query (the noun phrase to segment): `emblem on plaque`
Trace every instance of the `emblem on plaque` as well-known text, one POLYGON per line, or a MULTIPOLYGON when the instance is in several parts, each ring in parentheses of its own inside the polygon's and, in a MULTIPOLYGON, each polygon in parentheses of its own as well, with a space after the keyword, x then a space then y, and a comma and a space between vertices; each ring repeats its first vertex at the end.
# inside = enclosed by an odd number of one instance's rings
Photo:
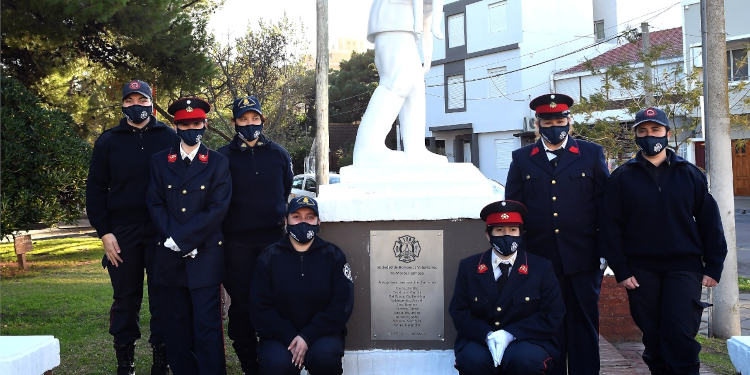
POLYGON ((421 250, 421 246, 414 236, 405 235, 398 238, 394 244, 393 250, 395 255, 398 260, 405 263, 409 263, 415 261, 420 254, 421 250))

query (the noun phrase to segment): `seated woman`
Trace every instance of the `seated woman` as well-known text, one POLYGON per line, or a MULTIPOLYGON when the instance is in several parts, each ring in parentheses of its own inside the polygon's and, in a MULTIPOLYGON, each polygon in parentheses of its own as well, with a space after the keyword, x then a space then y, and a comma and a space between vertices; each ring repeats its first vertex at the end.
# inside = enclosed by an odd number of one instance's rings
POLYGON ((353 304, 353 285, 350 267, 342 251, 335 245, 327 242, 317 236, 319 230, 318 205, 314 199, 302 196, 292 199, 289 203, 285 220, 288 234, 284 238, 265 249, 258 259, 251 288, 251 318, 259 336, 258 358, 260 373, 271 375, 298 374, 303 366, 313 375, 342 374, 342 359, 344 352, 345 325, 351 315, 353 304))
POLYGON ((460 263, 453 297, 449 309, 458 334, 454 348, 457 368, 461 374, 534 374, 545 373, 552 365, 552 358, 557 358, 558 348, 555 338, 565 313, 565 309, 557 280, 550 261, 526 252, 522 226, 526 208, 519 202, 506 200, 492 203, 482 209, 480 216, 486 223, 486 234, 491 246, 488 250, 464 259, 460 263))

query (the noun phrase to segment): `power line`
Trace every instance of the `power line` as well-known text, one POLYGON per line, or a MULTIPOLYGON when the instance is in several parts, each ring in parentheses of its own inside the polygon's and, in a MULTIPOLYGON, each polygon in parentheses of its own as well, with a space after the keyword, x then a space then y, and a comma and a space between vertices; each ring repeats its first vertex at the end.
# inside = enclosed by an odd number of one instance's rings
MULTIPOLYGON (((529 52, 525 54, 511 57, 498 61, 491 62, 486 64, 473 67, 465 70, 466 71, 477 69, 502 63, 508 61, 517 59, 555 48, 586 38, 591 38, 594 34, 588 34, 576 38, 534 51, 529 52)), ((678 1, 662 9, 658 9, 612 26, 605 28, 606 31, 628 23, 635 20, 648 16, 656 12, 652 17, 646 19, 643 21, 648 21, 653 19, 679 4, 681 3, 678 1)), ((425 79, 441 77, 442 75, 426 76, 425 79)), ((591 45, 593 46, 601 44, 601 42, 591 45)), ((610 38, 608 41, 613 39, 610 38)))

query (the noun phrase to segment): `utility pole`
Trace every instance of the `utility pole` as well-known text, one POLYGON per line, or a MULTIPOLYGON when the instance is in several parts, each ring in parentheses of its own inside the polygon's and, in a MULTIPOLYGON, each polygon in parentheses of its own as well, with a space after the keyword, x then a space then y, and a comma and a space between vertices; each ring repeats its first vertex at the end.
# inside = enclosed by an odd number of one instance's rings
POLYGON ((701 0, 701 12, 705 114, 706 164, 710 190, 718 205, 728 249, 719 285, 712 292, 713 301, 712 322, 710 331, 713 336, 727 339, 736 335, 741 335, 741 329, 739 312, 736 241, 736 231, 734 217, 734 198, 732 164, 728 95, 726 43, 724 0, 701 0))
POLYGON ((643 60, 644 88, 644 98, 646 107, 651 107, 655 105, 653 94, 652 85, 653 85, 652 70, 650 51, 650 42, 649 25, 646 21, 641 24, 641 36, 643 60))
POLYGON ((329 178, 329 145, 328 122, 328 109, 329 105, 328 90, 328 72, 329 68, 328 49, 328 0, 317 0, 317 26, 316 81, 316 121, 317 127, 315 141, 317 146, 316 157, 316 181, 318 186, 328 184, 329 178))

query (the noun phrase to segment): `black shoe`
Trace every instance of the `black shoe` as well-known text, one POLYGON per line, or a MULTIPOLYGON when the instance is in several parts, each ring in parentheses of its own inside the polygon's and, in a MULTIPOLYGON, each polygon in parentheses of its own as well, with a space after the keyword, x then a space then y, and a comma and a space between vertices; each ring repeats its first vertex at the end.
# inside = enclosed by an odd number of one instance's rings
POLYGON ((115 343, 114 347, 116 352, 117 364, 117 375, 135 375, 134 356, 134 351, 135 343, 120 345, 115 343))
POLYGON ((151 368, 151 375, 167 375, 169 372, 169 370, 166 353, 166 345, 163 343, 159 344, 151 344, 153 353, 153 360, 151 368))

